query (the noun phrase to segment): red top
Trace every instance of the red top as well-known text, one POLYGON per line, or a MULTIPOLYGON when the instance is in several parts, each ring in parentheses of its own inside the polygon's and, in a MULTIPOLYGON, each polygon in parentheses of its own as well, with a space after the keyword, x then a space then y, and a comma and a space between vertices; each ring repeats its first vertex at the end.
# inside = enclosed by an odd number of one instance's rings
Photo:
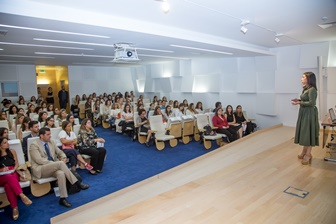
POLYGON ((227 127, 229 126, 229 125, 224 115, 221 115, 221 117, 215 115, 212 119, 212 120, 214 127, 218 127, 216 128, 221 129, 224 127, 222 126, 227 127))

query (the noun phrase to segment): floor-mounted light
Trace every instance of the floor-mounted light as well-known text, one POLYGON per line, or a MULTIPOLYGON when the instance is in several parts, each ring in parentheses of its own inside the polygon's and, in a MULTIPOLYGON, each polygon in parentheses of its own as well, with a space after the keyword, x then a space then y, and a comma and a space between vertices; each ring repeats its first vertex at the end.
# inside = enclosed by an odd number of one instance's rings
POLYGON ((240 29, 242 33, 247 34, 245 33, 249 30, 246 28, 246 25, 250 24, 250 21, 248 20, 243 20, 241 23, 241 29, 240 29))

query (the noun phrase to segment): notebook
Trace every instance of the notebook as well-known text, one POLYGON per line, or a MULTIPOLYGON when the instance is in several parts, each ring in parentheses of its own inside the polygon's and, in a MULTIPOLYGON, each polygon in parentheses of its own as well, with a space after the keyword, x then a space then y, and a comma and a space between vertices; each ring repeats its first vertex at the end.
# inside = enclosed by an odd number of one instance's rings
POLYGON ((330 108, 329 111, 330 116, 331 120, 332 123, 335 124, 336 124, 336 119, 335 112, 333 108, 330 108))

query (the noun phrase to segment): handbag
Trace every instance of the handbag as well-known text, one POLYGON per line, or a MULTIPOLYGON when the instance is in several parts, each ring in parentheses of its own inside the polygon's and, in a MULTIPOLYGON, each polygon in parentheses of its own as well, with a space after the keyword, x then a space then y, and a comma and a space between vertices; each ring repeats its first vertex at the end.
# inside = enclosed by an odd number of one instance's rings
POLYGON ((75 148, 74 144, 62 144, 62 150, 67 149, 74 149, 75 148))
POLYGON ((118 124, 118 126, 123 126, 125 123, 124 119, 123 121, 122 119, 118 124))
POLYGON ((20 181, 23 182, 25 182, 31 180, 31 175, 26 164, 22 164, 21 166, 20 164, 16 170, 17 174, 18 173, 20 181))

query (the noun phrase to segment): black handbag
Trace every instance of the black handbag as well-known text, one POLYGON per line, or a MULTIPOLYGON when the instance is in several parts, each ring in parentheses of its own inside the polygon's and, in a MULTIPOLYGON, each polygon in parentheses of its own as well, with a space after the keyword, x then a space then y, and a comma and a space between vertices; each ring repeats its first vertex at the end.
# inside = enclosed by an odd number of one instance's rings
POLYGON ((118 123, 118 126, 123 126, 125 122, 126 121, 122 120, 118 123))

